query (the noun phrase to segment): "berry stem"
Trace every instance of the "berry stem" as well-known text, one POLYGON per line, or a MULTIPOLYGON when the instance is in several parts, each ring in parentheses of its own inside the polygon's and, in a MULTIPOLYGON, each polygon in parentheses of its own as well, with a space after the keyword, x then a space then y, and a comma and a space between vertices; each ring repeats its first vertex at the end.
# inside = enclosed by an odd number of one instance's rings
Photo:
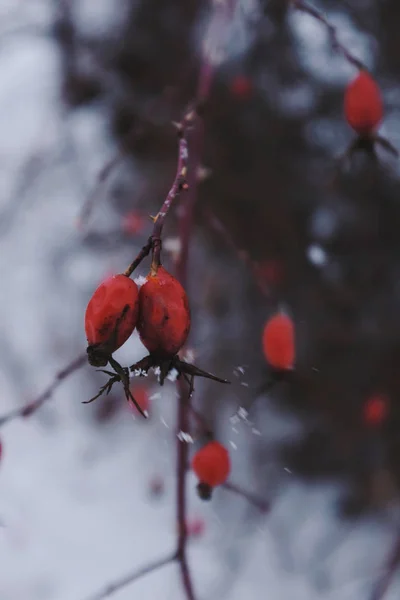
POLYGON ((124 273, 127 277, 130 277, 135 269, 136 269, 145 257, 147 257, 151 250, 153 245, 153 241, 151 236, 147 242, 145 246, 143 246, 141 250, 138 254, 137 256, 124 273))

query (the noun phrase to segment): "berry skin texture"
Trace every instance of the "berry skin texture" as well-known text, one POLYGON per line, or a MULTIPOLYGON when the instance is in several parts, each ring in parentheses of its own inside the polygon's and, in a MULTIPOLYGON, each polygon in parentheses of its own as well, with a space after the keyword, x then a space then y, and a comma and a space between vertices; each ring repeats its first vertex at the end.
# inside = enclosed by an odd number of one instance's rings
POLYGON ((138 288, 135 282, 123 274, 118 274, 103 281, 95 291, 87 306, 85 317, 85 328, 88 345, 88 358, 91 365, 105 367, 111 354, 124 344, 130 336, 135 328, 137 322, 139 307, 138 288))
POLYGON ((383 119, 383 104, 380 89, 372 77, 365 71, 360 71, 358 75, 347 87, 344 99, 344 110, 346 119, 348 123, 357 134, 363 137, 371 135, 383 119))
POLYGON ((226 448, 217 441, 210 441, 199 450, 193 456, 191 465, 194 472, 199 480, 198 490, 199 496, 203 499, 210 499, 213 488, 224 483, 227 479, 229 475, 231 466, 229 454, 226 448))
POLYGON ((271 367, 280 371, 293 370, 295 359, 295 338, 293 322, 288 315, 283 312, 278 312, 271 317, 265 324, 262 339, 262 343, 264 355, 271 367))
POLYGON ((156 274, 150 273, 139 291, 139 317, 137 327, 142 342, 151 355, 164 359, 172 357, 180 350, 185 343, 190 329, 190 311, 186 292, 178 281, 160 265, 156 274))

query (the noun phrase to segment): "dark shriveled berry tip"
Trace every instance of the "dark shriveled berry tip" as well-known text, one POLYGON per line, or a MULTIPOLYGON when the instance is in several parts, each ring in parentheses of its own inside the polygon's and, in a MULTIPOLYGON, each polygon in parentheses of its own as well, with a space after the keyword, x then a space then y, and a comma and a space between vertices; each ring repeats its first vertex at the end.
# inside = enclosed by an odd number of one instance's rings
POLYGON ((105 353, 103 349, 95 345, 89 345, 87 348, 88 361, 91 366, 98 367, 104 367, 108 364, 109 360, 109 355, 105 353))
POLYGON ((198 496, 203 500, 210 500, 212 496, 212 494, 213 488, 209 485, 208 484, 203 482, 199 482, 196 489, 197 489, 198 496))

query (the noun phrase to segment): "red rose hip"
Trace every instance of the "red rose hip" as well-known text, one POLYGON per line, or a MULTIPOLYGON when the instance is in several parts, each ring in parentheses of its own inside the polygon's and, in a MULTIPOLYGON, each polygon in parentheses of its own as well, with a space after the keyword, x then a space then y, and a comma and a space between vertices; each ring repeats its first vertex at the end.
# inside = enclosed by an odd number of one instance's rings
POLYGON ((85 315, 85 328, 88 344, 88 361, 95 366, 105 366, 111 354, 124 344, 130 336, 135 328, 137 322, 139 306, 137 284, 126 275, 118 274, 107 279, 96 289, 88 304, 85 315))
POLYGON ((267 361, 271 366, 279 371, 285 371, 293 369, 295 358, 295 341, 294 326, 292 321, 288 315, 283 312, 278 312, 268 319, 264 327, 262 342, 264 355, 267 361))
POLYGON ((190 311, 186 292, 178 281, 160 265, 156 274, 151 273, 147 276, 147 280, 139 290, 139 315, 137 327, 141 340, 149 353, 160 358, 166 358, 173 357, 182 347, 186 341, 190 328, 190 311))
POLYGON ((373 133, 382 120, 383 116, 383 104, 380 89, 374 80, 367 71, 361 70, 358 75, 347 87, 344 99, 344 110, 346 119, 349 124, 356 133, 361 136, 367 136, 373 133))
POLYGON ((197 487, 199 496, 205 500, 210 499, 213 488, 224 483, 228 477, 230 472, 230 458, 227 449, 217 441, 210 441, 194 454, 192 461, 192 469, 200 481, 197 487))

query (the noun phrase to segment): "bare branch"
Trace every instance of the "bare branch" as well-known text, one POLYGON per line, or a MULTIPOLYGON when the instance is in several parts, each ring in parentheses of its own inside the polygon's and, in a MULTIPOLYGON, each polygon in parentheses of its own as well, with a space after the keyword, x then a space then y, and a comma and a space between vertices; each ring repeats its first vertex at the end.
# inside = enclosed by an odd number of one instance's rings
POLYGON ((247 500, 251 504, 258 508, 261 512, 266 513, 270 511, 271 506, 269 502, 265 500, 246 490, 238 485, 228 481, 221 486, 226 489, 236 494, 241 496, 247 500))
POLYGON ((109 597, 116 592, 145 576, 177 560, 177 556, 175 552, 162 559, 160 559, 132 572, 120 579, 108 585, 94 595, 90 596, 87 600, 102 600, 109 597))
POLYGON ((271 299, 271 291, 269 287, 260 276, 260 272, 259 265, 256 261, 252 260, 248 253, 245 251, 238 249, 231 235, 222 222, 211 210, 207 209, 203 211, 209 225, 221 239, 223 239, 227 246, 233 250, 237 256, 244 264, 252 274, 254 280, 262 294, 269 300, 271 299))
POLYGON ((391 551, 388 557, 386 567, 382 575, 375 584, 368 600, 381 600, 386 594, 400 565, 400 536, 399 533, 391 551))
POLYGON ((46 401, 50 400, 56 390, 63 381, 80 368, 87 363, 87 357, 86 353, 77 357, 66 367, 58 372, 55 376, 51 384, 34 400, 17 409, 11 411, 0 418, 0 427, 11 421, 21 417, 28 417, 43 405, 46 401))
POLYGON ((327 19, 324 15, 315 8, 307 3, 305 0, 292 0, 292 6, 298 10, 308 14, 321 23, 327 28, 333 48, 344 56, 346 60, 359 69, 366 69, 365 65, 357 58, 339 41, 336 29, 327 19))

